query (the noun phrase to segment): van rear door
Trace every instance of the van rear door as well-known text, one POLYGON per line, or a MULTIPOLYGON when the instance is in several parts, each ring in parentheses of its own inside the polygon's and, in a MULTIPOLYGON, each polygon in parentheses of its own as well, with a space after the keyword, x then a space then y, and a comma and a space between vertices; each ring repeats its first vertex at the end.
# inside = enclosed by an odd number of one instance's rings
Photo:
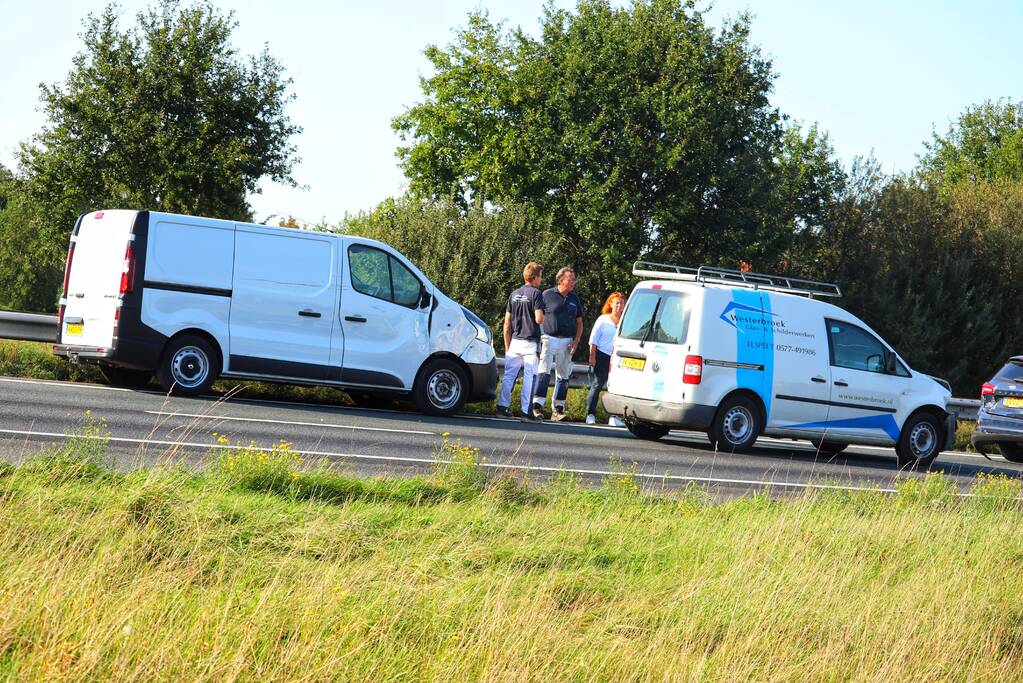
POLYGON ((682 404, 684 365, 692 306, 689 294, 651 287, 652 288, 637 288, 630 298, 616 337, 608 382, 608 391, 623 396, 682 404))
POLYGON ((65 293, 62 303, 64 307, 59 338, 60 344, 110 349, 114 343, 117 311, 120 304, 122 275, 133 275, 126 272, 128 261, 128 249, 132 239, 131 233, 137 212, 125 210, 109 210, 95 212, 82 217, 76 234, 72 236, 65 293))

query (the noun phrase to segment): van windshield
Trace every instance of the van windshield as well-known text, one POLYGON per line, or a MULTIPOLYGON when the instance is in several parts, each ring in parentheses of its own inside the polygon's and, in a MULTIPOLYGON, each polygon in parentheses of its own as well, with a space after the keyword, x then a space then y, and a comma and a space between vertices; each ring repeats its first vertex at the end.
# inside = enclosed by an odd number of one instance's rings
POLYGON ((690 311, 686 296, 680 293, 646 290, 642 290, 634 293, 629 302, 618 333, 620 338, 671 344, 683 344, 687 339, 690 311))

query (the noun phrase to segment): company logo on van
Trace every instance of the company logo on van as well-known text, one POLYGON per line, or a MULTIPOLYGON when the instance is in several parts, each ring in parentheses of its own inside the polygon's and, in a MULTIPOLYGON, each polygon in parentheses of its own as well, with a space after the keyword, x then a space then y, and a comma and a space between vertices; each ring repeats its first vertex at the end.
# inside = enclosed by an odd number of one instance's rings
POLYGON ((770 320, 767 316, 776 317, 774 313, 755 307, 733 301, 728 304, 721 314, 720 318, 740 331, 768 325, 775 326, 785 326, 783 321, 770 320))

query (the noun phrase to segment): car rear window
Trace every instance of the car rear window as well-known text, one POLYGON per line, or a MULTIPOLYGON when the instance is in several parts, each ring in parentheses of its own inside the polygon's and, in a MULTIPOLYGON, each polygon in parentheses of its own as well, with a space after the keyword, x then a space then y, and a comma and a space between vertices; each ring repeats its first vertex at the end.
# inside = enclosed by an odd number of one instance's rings
POLYGON ((1015 361, 1008 361, 996 375, 994 379, 996 381, 1023 382, 1023 363, 1015 361))
POLYGON ((642 290, 634 293, 629 302, 618 333, 621 338, 672 344, 681 344, 686 341, 690 315, 690 308, 685 294, 650 290, 642 290))

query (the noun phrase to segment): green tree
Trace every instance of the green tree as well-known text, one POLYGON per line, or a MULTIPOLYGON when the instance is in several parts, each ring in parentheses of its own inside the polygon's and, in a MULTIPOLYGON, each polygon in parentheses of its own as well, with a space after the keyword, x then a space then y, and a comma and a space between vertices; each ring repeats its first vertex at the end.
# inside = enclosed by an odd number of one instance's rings
POLYGON ((749 41, 749 17, 741 16, 714 32, 691 1, 639 0, 626 9, 617 9, 607 0, 582 0, 574 12, 546 9, 539 38, 493 24, 484 13, 473 13, 450 46, 426 48, 435 72, 420 83, 426 98, 393 121, 405 144, 397 152, 415 195, 432 198, 454 195, 464 201, 522 201, 534 215, 548 220, 566 239, 567 257, 596 291, 629 286, 630 261, 644 253, 684 263, 711 262, 735 265, 739 259, 772 265, 784 256, 796 232, 812 222, 842 171, 831 158, 827 138, 814 127, 804 136, 797 126, 786 131, 782 116, 768 101, 773 79, 771 65, 749 41))
POLYGON ((961 181, 987 181, 1008 180, 1023 181, 1023 104, 1008 100, 988 101, 968 107, 949 128, 943 136, 934 131, 931 142, 925 144, 927 151, 921 159, 920 170, 926 178, 938 184, 947 191, 961 181))
POLYGON ((521 270, 531 260, 545 265, 545 283, 551 285, 558 263, 556 259, 563 246, 560 236, 547 225, 537 224, 523 206, 515 204, 489 209, 478 203, 471 204, 466 211, 453 198, 425 201, 407 197, 386 200, 372 211, 347 218, 336 230, 380 240, 389 244, 411 259, 444 293, 463 304, 490 324, 495 329, 495 342, 501 351, 500 329, 509 292, 522 284, 521 270))
MULTIPOLYGON (((64 83, 41 87, 42 106, 48 120, 42 131, 21 147, 19 173, 33 220, 19 228, 18 241, 39 247, 35 266, 49 274, 37 283, 48 291, 31 291, 31 300, 54 302, 69 232, 78 214, 103 207, 159 210, 245 220, 252 216, 246 195, 259 192, 258 181, 263 178, 294 185, 290 172, 297 159, 289 138, 301 130, 285 115, 290 81, 266 48, 257 56, 242 57, 229 43, 237 23, 231 14, 222 15, 208 1, 182 7, 176 0, 166 0, 137 15, 135 25, 122 30, 115 5, 85 19, 82 46, 64 83)), ((20 286, 1 273, 0 290, 20 286)))
MULTIPOLYGON (((805 275, 840 283, 844 297, 838 303, 867 322, 901 353, 915 369, 949 379, 957 395, 973 395, 1005 345, 1006 333, 1019 328, 1018 322, 1008 326, 1010 297, 1002 296, 1005 286, 993 279, 983 254, 1004 249, 1011 238, 1005 225, 1020 212, 1011 212, 1003 199, 1003 226, 993 234, 981 209, 980 195, 958 193, 958 207, 941 197, 935 187, 922 184, 913 176, 889 178, 881 174, 875 161, 860 161, 853 166, 848 185, 828 210, 824 229, 815 243, 817 259, 803 263, 805 275)), ((998 270, 1011 268, 1002 258, 998 270)), ((1019 311, 1018 293, 1013 306, 1019 311)))

